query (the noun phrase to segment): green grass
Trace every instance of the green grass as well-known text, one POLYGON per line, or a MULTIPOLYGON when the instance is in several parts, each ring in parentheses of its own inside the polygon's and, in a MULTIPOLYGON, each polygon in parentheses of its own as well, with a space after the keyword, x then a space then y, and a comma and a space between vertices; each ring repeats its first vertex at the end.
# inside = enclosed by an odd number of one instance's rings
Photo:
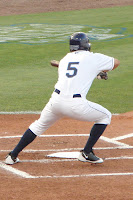
MULTIPOLYGON (((34 110, 32 111, 42 110, 49 99, 57 79, 57 69, 50 66, 50 59, 61 59, 69 50, 68 39, 64 43, 54 43, 38 45, 32 45, 9 43, 0 43, 0 87, 1 85, 0 94, 0 111, 25 111, 34 110)), ((92 51, 106 54, 119 59, 121 63, 119 67, 116 70, 109 72, 109 78, 107 81, 103 80, 95 80, 87 97, 90 100, 99 103, 108 109, 113 113, 121 113, 129 111, 133 109, 133 102, 132 104, 133 94, 132 90, 133 86, 132 82, 133 44, 133 37, 111 41, 91 41, 92 45, 92 51)), ((133 17, 132 12, 133 6, 129 6, 125 7, 106 8, 75 11, 56 12, 28 15, 8 16, 0 17, 0 26, 25 23, 39 23, 88 25, 100 27, 108 27, 113 28, 111 33, 114 33, 118 29, 123 27, 127 28, 126 35, 133 34, 133 17)), ((89 28, 86 25, 83 30, 84 32, 89 28)))

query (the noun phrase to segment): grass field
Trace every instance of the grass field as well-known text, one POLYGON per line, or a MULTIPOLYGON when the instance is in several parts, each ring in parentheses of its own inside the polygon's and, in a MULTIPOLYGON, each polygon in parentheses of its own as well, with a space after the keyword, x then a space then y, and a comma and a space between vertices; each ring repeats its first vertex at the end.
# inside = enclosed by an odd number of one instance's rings
POLYGON ((113 113, 121 113, 133 110, 133 94, 132 90, 133 86, 132 76, 133 50, 133 17, 132 12, 133 6, 128 6, 126 7, 122 7, 106 8, 75 11, 56 12, 28 15, 8 16, 0 17, 0 87, 1 85, 0 94, 0 111, 41 111, 49 99, 57 79, 57 69, 50 66, 50 60, 55 59, 59 60, 69 51, 69 47, 68 43, 70 34, 77 31, 83 31, 89 34, 91 40, 93 52, 99 52, 119 59, 121 63, 117 69, 109 73, 109 78, 107 81, 103 80, 95 80, 87 97, 90 100, 99 103, 108 109, 113 113))

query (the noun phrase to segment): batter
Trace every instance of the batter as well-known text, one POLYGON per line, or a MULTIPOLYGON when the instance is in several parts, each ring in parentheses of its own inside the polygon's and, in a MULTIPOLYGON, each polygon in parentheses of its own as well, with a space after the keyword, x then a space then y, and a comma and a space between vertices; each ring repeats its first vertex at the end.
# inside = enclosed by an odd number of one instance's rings
POLYGON ((102 71, 106 72, 114 69, 119 66, 119 60, 99 53, 90 52, 91 44, 89 43, 89 39, 85 33, 81 32, 78 32, 73 34, 70 38, 70 52, 59 62, 58 73, 58 80, 55 85, 55 89, 51 96, 49 101, 42 111, 39 119, 32 123, 26 131, 18 144, 7 156, 5 162, 7 164, 13 164, 19 162, 18 155, 20 152, 38 136, 42 134, 58 120, 64 117, 69 117, 74 119, 83 121, 94 122, 94 124, 90 132, 90 134, 86 144, 84 148, 80 151, 79 160, 85 162, 98 163, 102 163, 103 159, 95 155, 93 151, 93 147, 103 133, 107 126, 111 121, 111 113, 105 108, 100 105, 93 102, 87 100, 86 96, 91 86, 93 81, 97 76, 102 71))

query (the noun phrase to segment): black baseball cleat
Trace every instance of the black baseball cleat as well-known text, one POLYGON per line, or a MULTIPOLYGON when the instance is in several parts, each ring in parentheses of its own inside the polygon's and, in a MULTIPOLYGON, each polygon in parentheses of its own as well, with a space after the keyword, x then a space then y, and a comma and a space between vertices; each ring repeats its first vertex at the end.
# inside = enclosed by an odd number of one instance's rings
POLYGON ((103 159, 96 156, 92 150, 89 154, 87 154, 83 151, 85 150, 81 150, 79 155, 78 160, 84 162, 88 162, 96 164, 97 163, 103 163, 103 159))
POLYGON ((13 156, 11 152, 7 155, 5 162, 5 164, 12 165, 19 162, 19 159, 18 158, 13 156))

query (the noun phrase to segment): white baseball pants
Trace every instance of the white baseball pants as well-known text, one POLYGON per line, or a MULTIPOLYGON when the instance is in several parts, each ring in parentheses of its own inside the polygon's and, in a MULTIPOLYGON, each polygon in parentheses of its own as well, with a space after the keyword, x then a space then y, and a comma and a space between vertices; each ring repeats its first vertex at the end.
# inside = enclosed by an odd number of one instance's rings
POLYGON ((111 120, 111 113, 105 108, 100 105, 87 100, 86 98, 82 97, 73 98, 72 96, 67 96, 53 92, 53 93, 49 101, 42 111, 39 119, 32 123, 29 127, 30 130, 36 135, 40 135, 43 133, 58 120, 61 118, 65 117, 69 117, 77 120, 84 121, 92 122, 93 121, 98 124, 110 124, 111 120))

